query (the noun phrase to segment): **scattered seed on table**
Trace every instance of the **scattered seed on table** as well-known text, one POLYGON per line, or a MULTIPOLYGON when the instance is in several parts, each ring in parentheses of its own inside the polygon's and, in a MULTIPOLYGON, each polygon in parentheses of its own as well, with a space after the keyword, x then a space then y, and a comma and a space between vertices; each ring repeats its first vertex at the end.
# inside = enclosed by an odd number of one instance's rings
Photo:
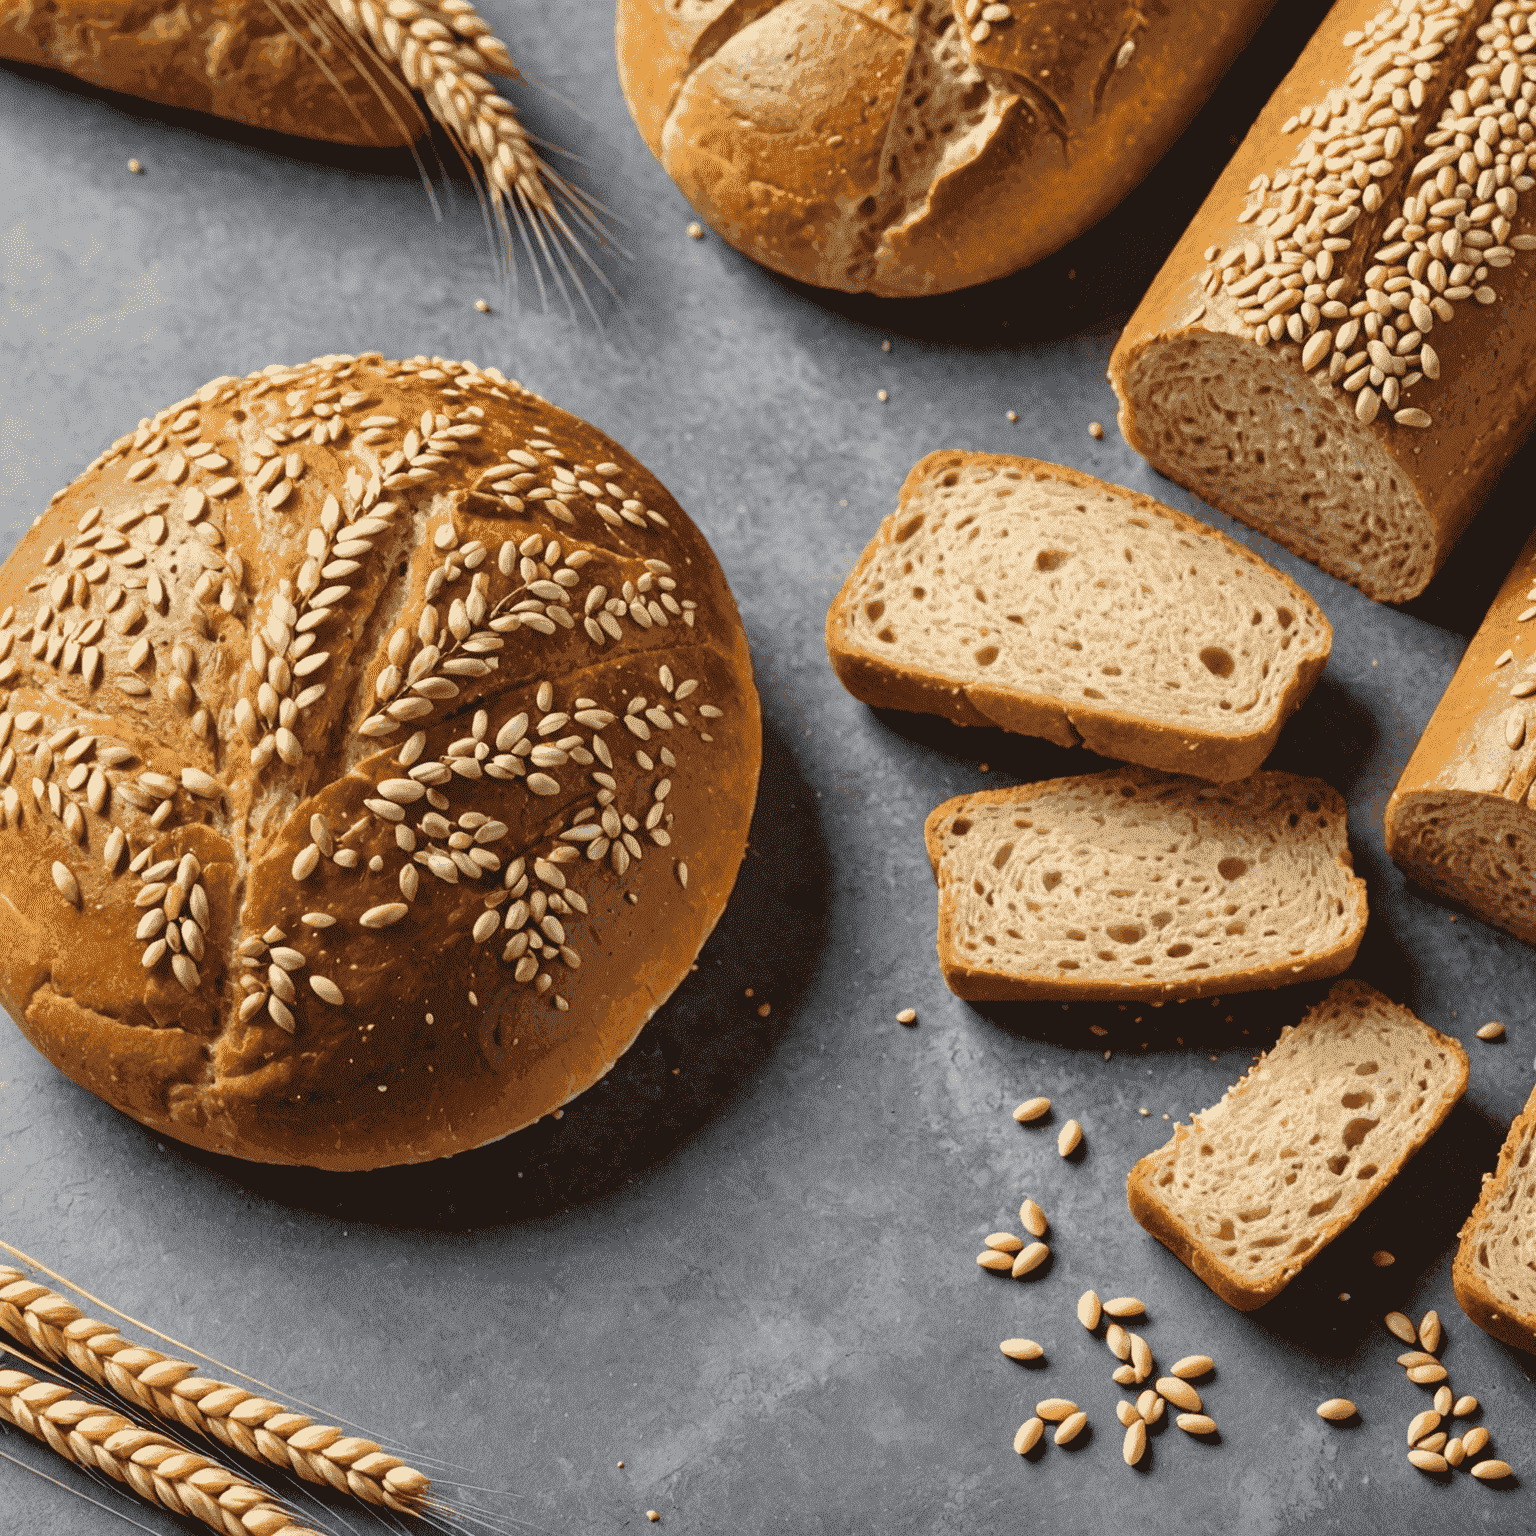
POLYGON ((1475 1456, 1484 1449, 1490 1438, 1490 1434, 1486 1426, 1477 1426, 1467 1432, 1462 1438, 1463 1446, 1468 1456, 1475 1456))
POLYGON ((1217 1425, 1213 1418, 1201 1413, 1180 1413, 1175 1421, 1179 1428, 1192 1435, 1202 1435, 1216 1433, 1217 1425))
POLYGON ((1043 1237, 1048 1228, 1048 1221, 1041 1207, 1032 1198, 1026 1198, 1020 1206, 1020 1219, 1026 1230, 1035 1238, 1043 1237))
POLYGON ((915 1023, 917 1019, 917 1015, 915 1010, 911 1008, 905 1008, 896 1014, 896 1021, 902 1024, 907 1025, 915 1023))
POLYGON ((1185 1380, 1192 1380, 1210 1373, 1214 1370, 1214 1360, 1208 1355, 1196 1354, 1180 1358, 1170 1369, 1170 1375, 1185 1380))
POLYGON ((1408 1452, 1407 1457, 1411 1464, 1420 1470, 1429 1473, 1442 1473, 1448 1470, 1448 1464, 1445 1458, 1436 1452, 1415 1449, 1408 1452))
POLYGON ((1042 1357, 1044 1353, 1043 1348, 1038 1342, 1022 1337, 1007 1339, 1001 1342, 999 1348, 1004 1355, 1011 1359, 1019 1361, 1031 1361, 1042 1357))
POLYGON ((1419 1325, 1417 1337, 1422 1348, 1432 1353, 1437 1352, 1442 1338, 1442 1327, 1437 1311, 1432 1309, 1426 1312, 1419 1325))
POLYGON ((1037 1402, 1035 1412, 1040 1419, 1049 1422, 1062 1422, 1079 1411, 1077 1403, 1064 1398, 1048 1398, 1037 1402))
POLYGON ((1395 1261, 1395 1256, 1387 1250, 1379 1249, 1372 1253, 1372 1264, 1379 1268, 1391 1266, 1395 1261))
POLYGON ((1134 1404, 1125 1400, 1120 1400, 1116 1405, 1116 1415, 1122 1427, 1129 1427, 1134 1423, 1142 1422, 1141 1417, 1134 1404))
POLYGON ((1434 1385, 1447 1379, 1448 1371, 1443 1365, 1436 1363, 1419 1365, 1409 1368, 1407 1374, 1409 1380, 1420 1385, 1434 1385))
POLYGON ((1112 1372, 1112 1379, 1118 1386, 1129 1386, 1138 1384, 1141 1379, 1133 1366, 1123 1363, 1112 1372))
POLYGON ((1508 1463, 1500 1459, 1490 1458, 1479 1463, 1471 1468, 1471 1475, 1482 1481, 1495 1480, 1511 1476, 1513 1470, 1508 1463))
POLYGON ((1414 1447, 1423 1439, 1439 1427, 1442 1416, 1432 1408, 1422 1411, 1414 1416, 1407 1429, 1407 1443, 1409 1447, 1414 1447))
POLYGON ((1137 1418, 1127 1426, 1123 1442, 1122 1455, 1126 1464, 1133 1467, 1138 1464, 1145 1452, 1147 1440, 1147 1428, 1145 1422, 1137 1418))
POLYGON ((1090 1288, 1082 1294, 1077 1303, 1077 1316, 1081 1324, 1090 1331, 1097 1329, 1102 1313, 1102 1307, 1097 1293, 1090 1288))
POLYGON ((1022 1239, 1011 1233, 1000 1231, 989 1234, 985 1240, 986 1247, 995 1251, 1011 1255, 1017 1253, 1024 1245, 1022 1239))
POLYGON ((1022 1249, 1013 1260, 1011 1268, 1012 1277, 1016 1279, 1022 1278, 1037 1269, 1049 1255, 1050 1251, 1048 1245, 1037 1241, 1022 1249))
POLYGON ((1494 1041, 1502 1038, 1505 1033, 1505 1027, 1502 1022, 1490 1021, 1476 1031, 1477 1038, 1486 1041, 1494 1041))
POLYGON ((1112 1299, 1104 1303, 1104 1312, 1113 1318, 1120 1319, 1144 1316, 1146 1308, 1138 1298, 1127 1296, 1112 1299))
POLYGON ((1459 1467, 1465 1459, 1466 1453, 1463 1441, 1459 1438, 1452 1438, 1446 1445, 1442 1453, 1451 1467, 1459 1467))
POLYGON ((1131 1335, 1131 1361, 1136 1371, 1139 1380, 1144 1380, 1151 1375, 1154 1365, 1154 1358, 1150 1347, 1140 1335, 1131 1335))
POLYGON ((1079 1122, 1074 1119, 1070 1119, 1063 1124, 1058 1135, 1058 1150, 1060 1157, 1067 1158, 1082 1144, 1083 1132, 1079 1122))
POLYGON ((1428 1436, 1423 1439, 1416 1448, 1425 1451, 1436 1453, 1441 1453, 1446 1445, 1448 1438, 1446 1432, 1442 1430, 1428 1436))
POLYGON ((1417 1333, 1411 1320, 1403 1313, 1394 1311, 1387 1314, 1383 1322, 1390 1332, 1404 1343, 1412 1344, 1417 1342, 1417 1333))
POLYGON ((1340 1422, 1356 1415, 1358 1411, 1355 1404, 1351 1400, 1344 1398, 1330 1398, 1319 1405, 1316 1410, 1319 1417, 1332 1422, 1340 1422))
POLYGON ((1117 1323, 1110 1323, 1106 1329, 1105 1340, 1107 1346, 1117 1359, 1123 1362, 1129 1360, 1131 1351, 1130 1334, 1117 1323))
POLYGON ((1155 1385, 1159 1394, 1175 1406, 1193 1413, 1200 1413, 1203 1408, 1203 1403, 1197 1390, 1187 1382, 1174 1377, 1166 1376, 1158 1379, 1155 1385))
POLYGON ((1453 1398, 1449 1385, 1441 1385, 1436 1391, 1433 1401, 1435 1410, 1443 1416, 1452 1413, 1453 1398))
POLYGON ((1452 1411, 1454 1416, 1459 1417, 1467 1416, 1477 1411, 1480 1401, 1473 1395, 1464 1395, 1455 1401, 1452 1411))
POLYGON ((1029 1099, 1019 1104, 1013 1112, 1013 1118, 1020 1123, 1029 1123, 1039 1119, 1049 1113, 1051 1106, 1051 1099, 1042 1096, 1029 1099))
POLYGON ((1006 1273, 1012 1270, 1012 1260, 1009 1255, 991 1249, 987 1249, 977 1256, 976 1262, 979 1266, 993 1272, 1006 1273))
POLYGON ((1435 1356, 1424 1351, 1415 1350, 1400 1354, 1397 1358, 1397 1363, 1407 1369, 1422 1365, 1433 1365, 1439 1363, 1435 1356))
POLYGON ((1021 1424, 1013 1439, 1013 1448, 1018 1455, 1024 1455, 1038 1443, 1044 1431, 1044 1424, 1040 1418, 1032 1417, 1021 1424))
POLYGON ((1060 1424, 1054 1435, 1055 1442, 1059 1447, 1071 1443, 1087 1424, 1087 1414, 1080 1410, 1073 1413, 1060 1424))

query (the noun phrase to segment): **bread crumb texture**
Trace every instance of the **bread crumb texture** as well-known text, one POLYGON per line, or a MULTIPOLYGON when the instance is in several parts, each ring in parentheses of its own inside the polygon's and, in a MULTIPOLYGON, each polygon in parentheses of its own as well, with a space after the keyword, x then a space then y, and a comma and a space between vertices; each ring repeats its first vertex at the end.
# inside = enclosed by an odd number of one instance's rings
POLYGON ((616 445, 493 370, 427 357, 392 363, 371 353, 216 380, 119 439, 51 504, 0 573, 0 831, 4 1001, 41 1049, 94 1091, 169 1134, 249 1156, 360 1166, 451 1151, 547 1113, 605 1071, 691 962, 733 879, 756 783, 757 712, 735 609, 706 544, 660 486, 616 445), (641 904, 659 939, 640 938, 620 902, 641 904), (636 995, 622 1006, 601 1001, 615 985, 636 995), (687 843, 693 886, 677 860, 687 843))
POLYGON ((1138 1161, 1127 1183, 1135 1217, 1232 1305, 1247 1310, 1271 1299, 1378 1195, 1445 1118, 1466 1087, 1469 1067, 1462 1047, 1364 983, 1346 979, 1297 1025, 1286 1027, 1275 1047, 1212 1107, 1177 1128, 1168 1146, 1138 1161))
POLYGON ((1225 787, 1131 768, 952 799, 930 816, 928 836, 939 884, 941 957, 949 984, 964 997, 1173 999, 1278 985, 1344 970, 1358 946, 1366 919, 1365 884, 1352 873, 1343 799, 1320 781, 1269 771, 1225 787))

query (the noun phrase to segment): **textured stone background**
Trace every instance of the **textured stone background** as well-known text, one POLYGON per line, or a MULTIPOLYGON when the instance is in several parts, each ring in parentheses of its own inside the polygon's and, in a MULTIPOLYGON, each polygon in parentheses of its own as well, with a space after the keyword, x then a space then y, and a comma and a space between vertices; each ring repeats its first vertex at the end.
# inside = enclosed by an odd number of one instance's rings
MULTIPOLYGON (((1536 954, 1408 890, 1383 853, 1380 814, 1397 775, 1530 521, 1528 452, 1424 600, 1389 611, 1236 528, 1316 595, 1336 628, 1333 662, 1272 761, 1329 778, 1349 797, 1353 848, 1373 905, 1358 971, 1470 1046, 1473 1085, 1449 1123, 1378 1206, 1261 1314, 1233 1313, 1136 1226, 1124 1205, 1124 1173, 1179 1117, 1214 1100, 1316 992, 1147 1009, 967 1006, 945 992, 933 954, 934 894, 919 835, 925 813, 953 792, 1094 767, 1087 755, 858 706, 834 682, 820 639, 826 604, 919 454, 944 446, 1022 452, 1067 463, 1192 507, 1118 440, 1104 368, 1119 323, 1323 7, 1284 5, 1192 131, 1121 211, 1057 258, 1015 279, 938 302, 881 303, 801 289, 684 230, 692 214, 635 134, 617 88, 606 4, 489 0, 484 8, 537 85, 514 90, 535 129, 579 155, 633 255, 605 263, 620 297, 599 302, 604 332, 500 291, 468 187, 452 185, 439 223, 408 160, 284 142, 90 93, 33 72, 0 70, 0 526, 7 544, 106 441, 210 377, 340 349, 438 353, 495 364, 612 433, 654 468, 713 539, 743 606, 765 706, 767 763, 754 840, 731 908, 693 976, 610 1077, 556 1121, 445 1165, 346 1177, 248 1167, 164 1145, 69 1084, 0 1020, 0 1233, 125 1309, 418 1453, 469 1464, 524 1528, 560 1533, 643 1530, 648 1506, 682 1532, 929 1533, 1004 1528, 1358 1532, 1531 1527, 1530 1491, 1426 1480, 1405 1463, 1404 1426, 1425 1395, 1403 1380, 1381 1313, 1440 1308, 1454 1387, 1482 1397, 1499 1452, 1536 1479, 1533 1366, 1466 1322, 1449 1289, 1454 1235, 1532 1078, 1536 954), (1121 1465, 1109 1354, 1074 1322, 1074 1299, 1085 1286, 1144 1297, 1158 1357, 1210 1351, 1218 1445, 1160 1433, 1142 1472, 1121 1465), (971 1262, 984 1232, 1011 1223, 1026 1191, 1052 1216, 1054 1267, 1032 1285, 990 1278, 971 1262), (1035 1399, 1058 1393, 1082 1402, 1094 1425, 1081 1447, 1021 1464, 1008 1442, 1035 1399), (1053 1131, 1017 1127, 1008 1111, 1037 1092, 1086 1126, 1086 1157, 1060 1162, 1053 1131), (1336 1392, 1362 1404, 1364 1424, 1332 1430, 1311 1410, 1336 1392), (996 1342, 1021 1332, 1047 1345, 1044 1369, 1005 1361, 996 1342), (1492 1017, 1510 1026, 1501 1045, 1472 1039, 1492 1017)), ((0 1463, 0 1528, 42 1536, 109 1531, 117 1522, 0 1463)), ((47 1452, 7 1430, 0 1450, 57 1472, 47 1452)))

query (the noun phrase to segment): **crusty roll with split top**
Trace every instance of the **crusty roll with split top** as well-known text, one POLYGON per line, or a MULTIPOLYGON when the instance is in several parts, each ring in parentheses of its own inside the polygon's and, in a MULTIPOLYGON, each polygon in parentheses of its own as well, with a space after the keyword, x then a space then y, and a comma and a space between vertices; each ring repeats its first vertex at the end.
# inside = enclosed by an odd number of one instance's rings
POLYGON ((245 1158, 347 1169, 434 1158, 499 1137, 551 1111, 604 1074, 683 977, 723 908, 743 853, 760 761, 760 721, 746 641, 720 568, 702 537, 652 475, 606 437, 492 371, 433 358, 388 363, 374 353, 219 380, 141 423, 56 496, 0 573, 0 996, 31 1040, 70 1076, 162 1134, 245 1158))
POLYGON ((1536 94, 1536 0, 1339 0, 1265 109, 1129 322, 1109 364, 1126 438, 1164 474, 1378 600, 1400 602, 1422 592, 1530 427, 1536 407, 1536 181, 1528 169, 1536 94))

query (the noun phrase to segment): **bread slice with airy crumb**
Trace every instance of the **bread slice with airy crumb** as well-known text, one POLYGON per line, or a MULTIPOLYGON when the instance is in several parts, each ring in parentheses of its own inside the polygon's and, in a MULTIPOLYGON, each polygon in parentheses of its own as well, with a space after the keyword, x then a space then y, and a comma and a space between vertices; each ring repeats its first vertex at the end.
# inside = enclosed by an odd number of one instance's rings
POLYGON ((1536 1353, 1536 1093, 1533 1089, 1522 1112, 1513 1119, 1493 1176, 1485 1176, 1480 1198, 1461 1231, 1452 1276, 1456 1298, 1468 1317, 1492 1336, 1525 1351, 1536 1353))
POLYGON ((1468 1085, 1468 1060, 1462 1047, 1368 985, 1353 979, 1340 981, 1214 1106, 1176 1128, 1172 1142, 1137 1162, 1127 1180, 1128 1201, 1134 1218, 1230 1305, 1247 1312, 1271 1300, 1378 1196, 1445 1119, 1468 1085))
POLYGON ((1353 874, 1344 799, 1322 781, 1270 770, 1224 786, 1132 767, 956 797, 929 816, 924 834, 939 888, 938 949, 946 982, 957 995, 973 1000, 1044 999, 1164 1000, 1273 987, 1338 974, 1351 964, 1368 917, 1365 883, 1353 874))
POLYGON ((849 691, 870 705, 939 714, 961 725, 988 724, 1069 746, 1081 743, 1106 756, 1222 782, 1244 777, 1259 767, 1327 664, 1332 631, 1320 609, 1300 587, 1228 536, 1154 500, 1064 467, 1024 458, 948 451, 928 455, 906 477, 895 513, 886 519, 830 607, 825 634, 832 666, 849 691))

